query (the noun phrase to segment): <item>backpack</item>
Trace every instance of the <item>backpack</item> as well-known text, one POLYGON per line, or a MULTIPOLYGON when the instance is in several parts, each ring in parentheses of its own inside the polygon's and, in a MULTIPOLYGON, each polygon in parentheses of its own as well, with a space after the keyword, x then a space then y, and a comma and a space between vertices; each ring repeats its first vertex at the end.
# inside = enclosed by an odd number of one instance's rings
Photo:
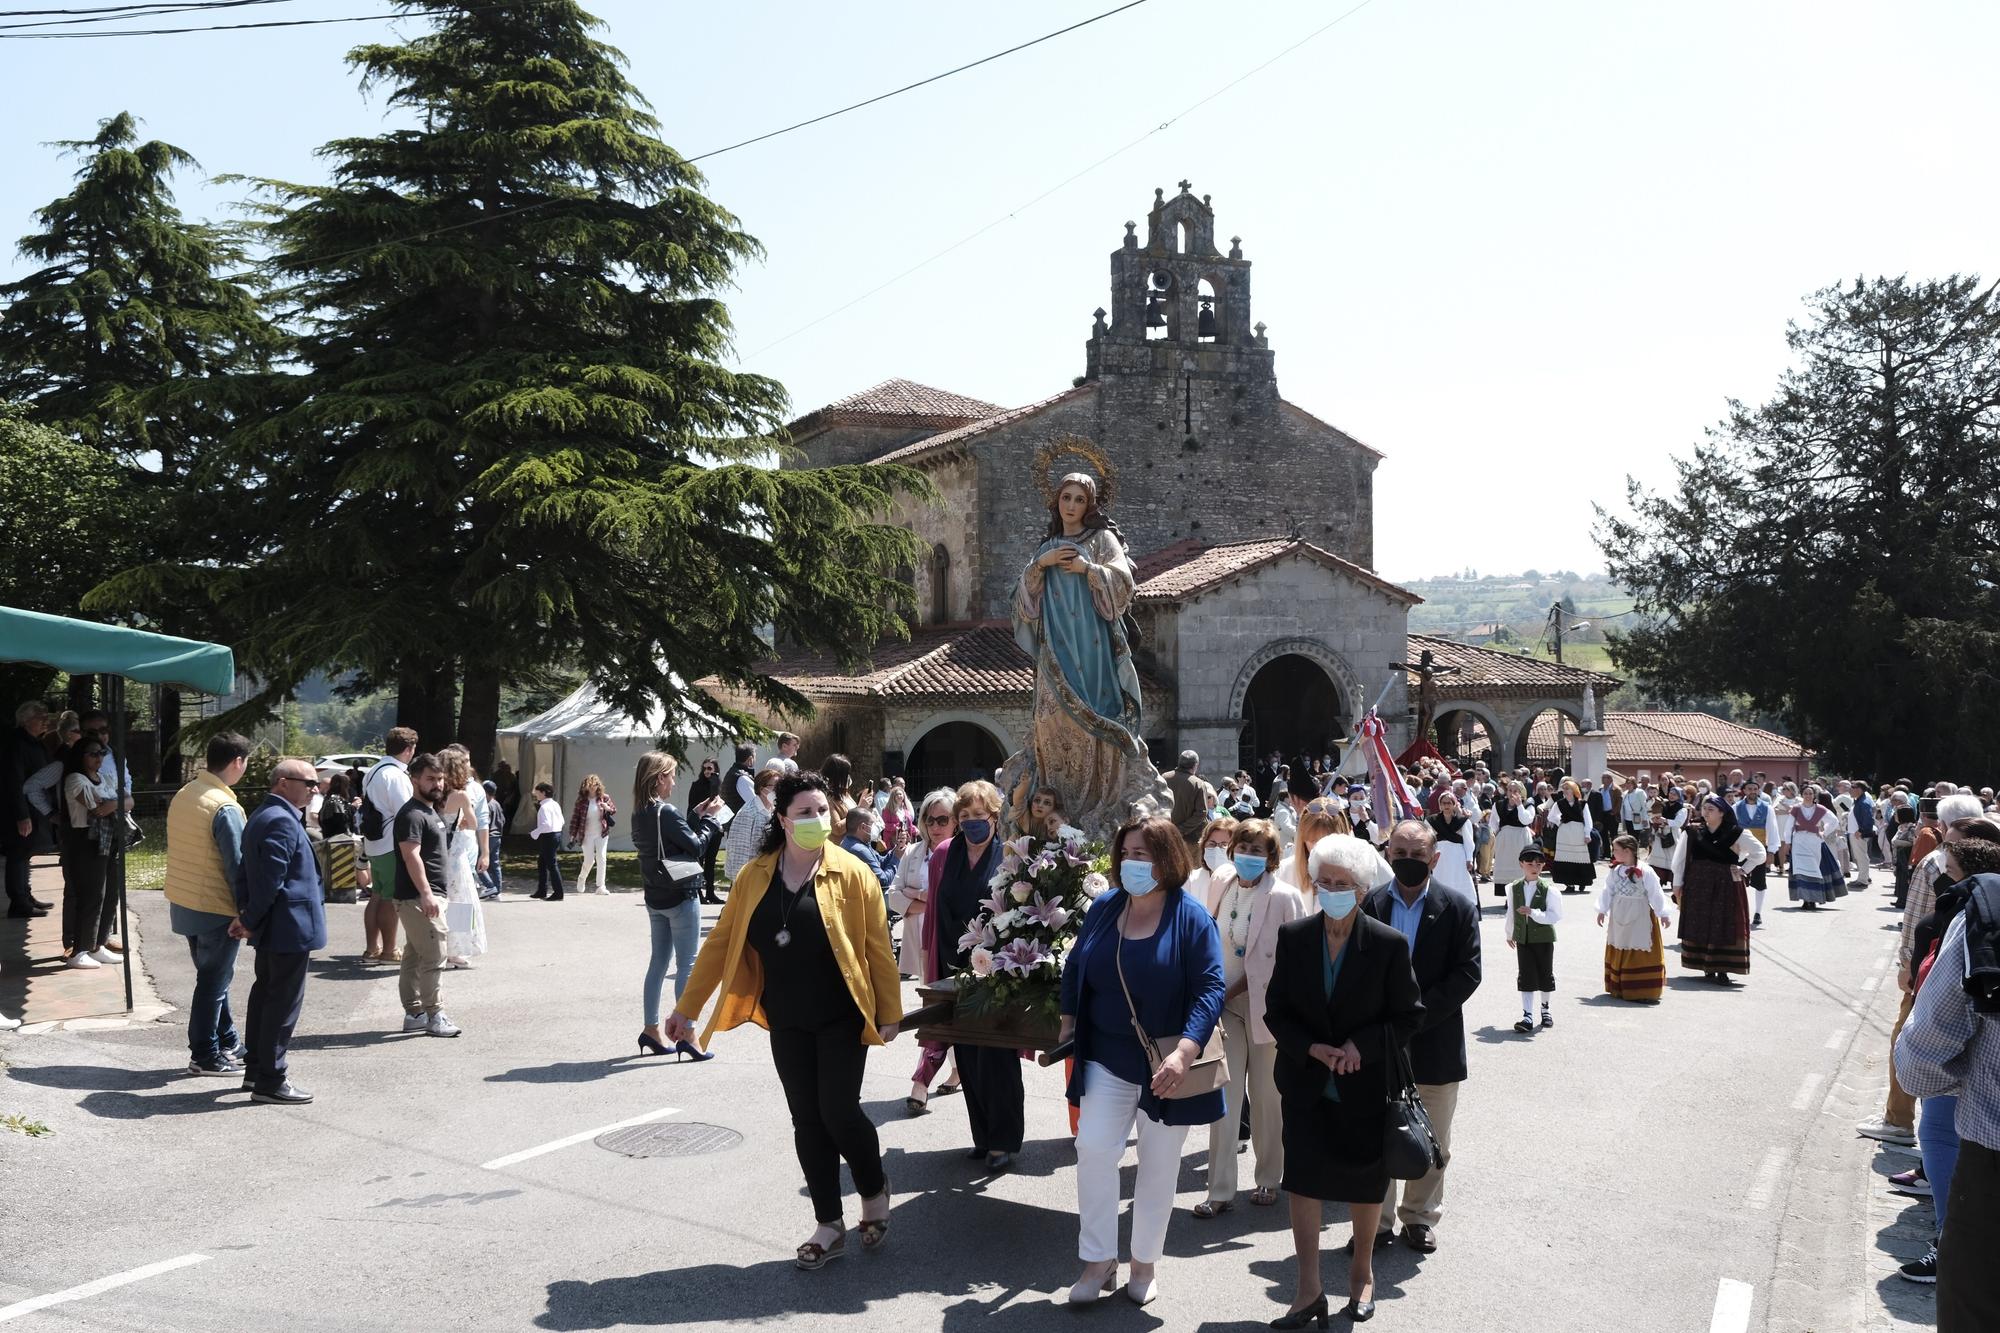
POLYGON ((385 817, 377 806, 367 797, 368 784, 386 767, 386 762, 372 771, 364 781, 360 798, 361 808, 359 827, 364 839, 377 841, 387 835, 385 817))

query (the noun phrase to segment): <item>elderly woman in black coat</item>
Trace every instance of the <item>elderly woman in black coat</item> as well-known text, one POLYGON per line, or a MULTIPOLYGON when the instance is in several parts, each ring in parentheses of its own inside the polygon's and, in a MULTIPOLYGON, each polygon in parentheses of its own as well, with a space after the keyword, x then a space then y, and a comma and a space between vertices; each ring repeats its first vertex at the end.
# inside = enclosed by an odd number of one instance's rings
POLYGON ((1296 1300, 1273 1328, 1298 1328, 1328 1319, 1328 1303, 1318 1270, 1323 1200, 1347 1202, 1353 1229, 1346 1314, 1357 1323, 1374 1314, 1372 1263, 1374 1236, 1389 1180, 1382 1148, 1396 1051, 1413 1034, 1424 1011, 1404 935, 1358 910, 1380 860, 1371 846, 1353 836, 1334 834, 1315 842, 1307 864, 1315 914, 1280 927, 1264 1020, 1276 1043, 1275 1080, 1282 1104, 1285 1176, 1298 1264, 1296 1300))

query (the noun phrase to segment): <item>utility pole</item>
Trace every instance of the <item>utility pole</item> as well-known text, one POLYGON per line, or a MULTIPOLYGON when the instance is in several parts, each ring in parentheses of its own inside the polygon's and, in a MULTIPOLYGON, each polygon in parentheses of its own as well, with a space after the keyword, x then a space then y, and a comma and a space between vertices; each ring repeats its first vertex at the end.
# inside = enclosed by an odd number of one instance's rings
POLYGON ((1554 659, 1557 664, 1563 664, 1563 613, 1561 603, 1558 601, 1550 607, 1549 621, 1554 659))

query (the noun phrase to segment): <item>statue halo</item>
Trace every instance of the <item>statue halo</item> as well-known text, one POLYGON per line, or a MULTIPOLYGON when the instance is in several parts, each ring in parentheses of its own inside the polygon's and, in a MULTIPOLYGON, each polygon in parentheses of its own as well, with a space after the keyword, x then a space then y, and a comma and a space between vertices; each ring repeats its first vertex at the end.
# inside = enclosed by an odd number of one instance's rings
POLYGON ((1065 467, 1058 469, 1058 463, 1066 459, 1080 459, 1088 464, 1096 482, 1098 508, 1103 509, 1110 505, 1114 492, 1115 470, 1104 453, 1088 440, 1077 435, 1060 435, 1049 440, 1037 451, 1034 462, 1035 476, 1046 505, 1054 505, 1060 478, 1080 469, 1065 467))

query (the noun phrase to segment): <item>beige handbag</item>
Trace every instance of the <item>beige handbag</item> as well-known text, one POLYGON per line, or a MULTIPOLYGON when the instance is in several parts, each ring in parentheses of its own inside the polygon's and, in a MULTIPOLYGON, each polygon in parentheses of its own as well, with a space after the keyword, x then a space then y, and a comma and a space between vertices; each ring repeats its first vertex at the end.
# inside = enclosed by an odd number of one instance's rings
MULTIPOLYGON (((1225 1086, 1229 1080, 1224 1051, 1222 1025, 1219 1016, 1206 1045, 1189 1065, 1184 1079, 1178 1088, 1166 1095, 1168 1100, 1180 1100, 1203 1095, 1225 1086)), ((1175 1052, 1182 1038, 1178 1035, 1156 1038, 1148 1035, 1141 1023, 1123 971, 1122 960, 1123 932, 1114 929, 1114 959, 1120 984, 1126 1000, 1133 1029, 1146 1055, 1149 1068, 1155 1075, 1166 1058, 1175 1052)), ((1163 920, 1160 928, 1165 929, 1167 923, 1163 920)))

